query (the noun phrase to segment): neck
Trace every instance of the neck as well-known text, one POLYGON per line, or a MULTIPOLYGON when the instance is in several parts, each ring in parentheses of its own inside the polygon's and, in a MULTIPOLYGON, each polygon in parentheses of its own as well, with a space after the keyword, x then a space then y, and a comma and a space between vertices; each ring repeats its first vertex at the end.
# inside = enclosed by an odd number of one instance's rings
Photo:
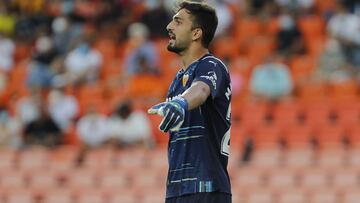
POLYGON ((193 48, 191 47, 185 51, 184 52, 179 54, 181 58, 183 65, 183 69, 185 69, 191 64, 195 61, 199 59, 205 55, 205 54, 209 53, 208 50, 208 49, 201 47, 195 47, 193 48))

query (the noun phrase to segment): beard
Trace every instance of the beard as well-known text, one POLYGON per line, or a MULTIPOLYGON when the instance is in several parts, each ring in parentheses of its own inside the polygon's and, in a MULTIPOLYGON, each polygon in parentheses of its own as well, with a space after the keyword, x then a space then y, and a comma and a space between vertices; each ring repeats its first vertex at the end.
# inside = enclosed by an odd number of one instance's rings
POLYGON ((171 52, 173 52, 177 54, 179 54, 188 48, 185 46, 180 46, 175 44, 175 41, 174 44, 169 43, 167 47, 167 50, 171 52))

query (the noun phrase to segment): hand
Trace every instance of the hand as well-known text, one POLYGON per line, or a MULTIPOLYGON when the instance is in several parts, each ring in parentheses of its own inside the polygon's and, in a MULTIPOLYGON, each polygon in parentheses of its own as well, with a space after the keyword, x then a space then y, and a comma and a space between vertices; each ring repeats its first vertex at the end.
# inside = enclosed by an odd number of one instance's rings
POLYGON ((156 105, 150 108, 148 111, 149 114, 157 114, 164 117, 159 126, 160 130, 164 132, 173 131, 178 131, 182 124, 183 124, 185 115, 185 110, 187 110, 188 106, 188 104, 186 100, 182 97, 175 97, 174 99, 168 102, 164 102, 156 105))

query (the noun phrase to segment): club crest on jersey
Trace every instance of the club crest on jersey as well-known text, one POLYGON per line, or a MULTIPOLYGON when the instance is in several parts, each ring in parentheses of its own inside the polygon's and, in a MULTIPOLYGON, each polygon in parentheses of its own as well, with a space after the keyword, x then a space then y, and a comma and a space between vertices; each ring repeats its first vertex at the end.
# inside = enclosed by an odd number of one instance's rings
POLYGON ((183 75, 182 80, 182 85, 185 87, 189 79, 189 73, 188 75, 187 73, 183 75))

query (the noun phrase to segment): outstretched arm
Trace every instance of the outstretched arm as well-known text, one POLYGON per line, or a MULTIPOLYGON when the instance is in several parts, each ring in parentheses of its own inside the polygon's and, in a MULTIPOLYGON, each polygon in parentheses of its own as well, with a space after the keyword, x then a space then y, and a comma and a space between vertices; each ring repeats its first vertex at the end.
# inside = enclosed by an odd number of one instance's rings
POLYGON ((190 88, 185 91, 181 96, 177 97, 170 101, 161 103, 151 107, 148 111, 149 114, 157 114, 164 117, 159 127, 161 131, 165 132, 172 131, 178 131, 184 120, 185 115, 185 111, 191 110, 199 106, 204 103, 210 94, 210 87, 205 83, 201 81, 197 81, 192 84, 190 88))

